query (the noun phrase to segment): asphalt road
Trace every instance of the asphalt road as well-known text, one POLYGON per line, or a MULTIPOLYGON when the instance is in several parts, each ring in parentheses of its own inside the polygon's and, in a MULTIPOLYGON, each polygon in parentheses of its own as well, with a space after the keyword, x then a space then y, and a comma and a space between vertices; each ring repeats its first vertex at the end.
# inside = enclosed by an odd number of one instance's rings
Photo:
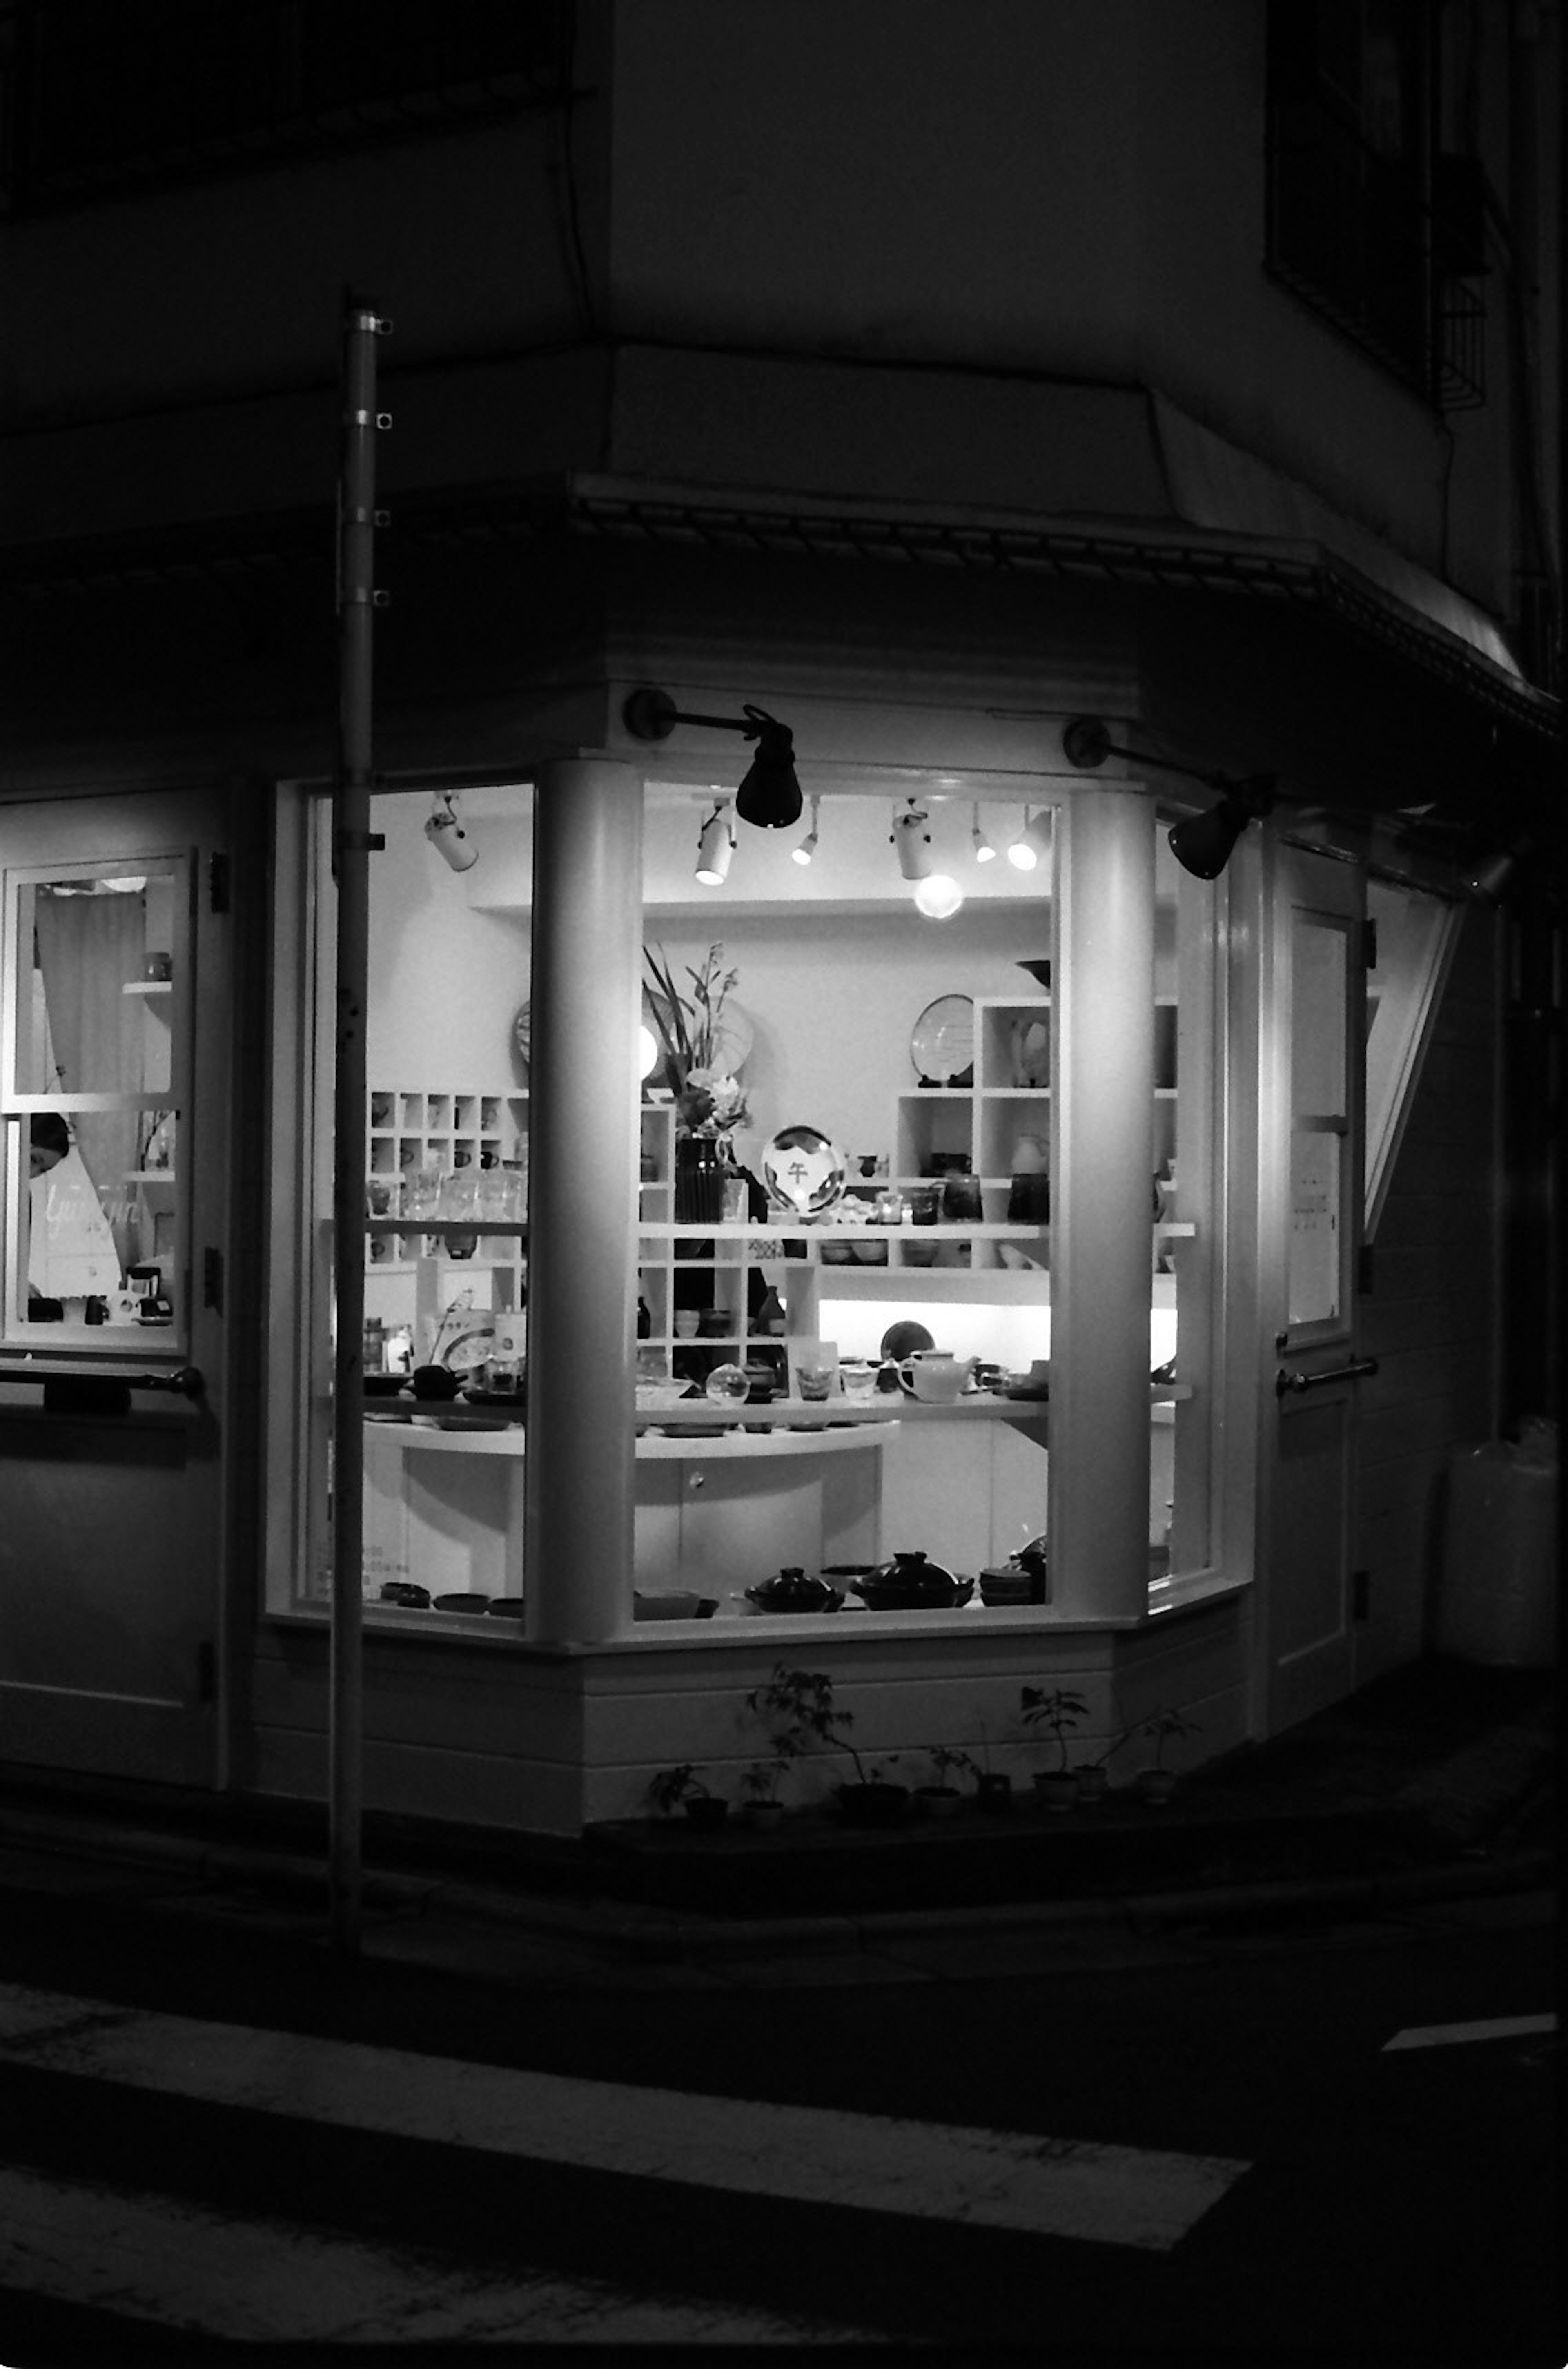
POLYGON ((1058 1937, 1054 1948, 932 1938, 857 1967, 806 1960, 704 1988, 645 1972, 612 1984, 500 1981, 393 1962, 343 1966, 286 1918, 148 1918, 102 1902, 10 1896, 0 1927, 0 2363, 209 2354, 229 2337, 297 2359, 368 2347, 721 2356, 763 2351, 1082 2362, 1554 2364, 1568 2357, 1555 2262, 1562 2226, 1560 2041, 1554 2031, 1553 1903, 1540 1894, 1448 1903, 1361 1925, 1058 1937))

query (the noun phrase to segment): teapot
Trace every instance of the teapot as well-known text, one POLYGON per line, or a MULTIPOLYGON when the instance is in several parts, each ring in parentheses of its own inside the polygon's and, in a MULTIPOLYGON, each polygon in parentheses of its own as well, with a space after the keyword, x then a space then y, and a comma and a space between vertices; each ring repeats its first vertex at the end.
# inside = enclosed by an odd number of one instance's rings
POLYGON ((766 1613, 836 1612, 844 1601, 841 1592, 822 1580, 807 1575, 801 1567, 784 1567, 774 1576, 743 1591, 747 1599, 766 1613))
POLYGON ((914 1609, 953 1608, 967 1603, 973 1592, 973 1579, 960 1578, 928 1558, 923 1551, 895 1552, 891 1560, 850 1583, 853 1590, 872 1609, 914 1609))
POLYGON ((905 1391, 918 1400, 933 1403, 947 1403, 957 1400, 968 1377, 969 1366, 948 1354, 934 1349, 914 1352, 898 1366, 898 1379, 905 1391))

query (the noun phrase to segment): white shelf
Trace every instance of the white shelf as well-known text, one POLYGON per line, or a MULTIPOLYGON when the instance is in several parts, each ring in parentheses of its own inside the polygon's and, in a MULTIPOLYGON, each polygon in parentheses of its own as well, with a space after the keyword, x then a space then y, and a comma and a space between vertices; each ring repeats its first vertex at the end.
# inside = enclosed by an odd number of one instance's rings
POLYGON ((1022 1223, 979 1221, 917 1226, 835 1226, 816 1221, 677 1224, 639 1219, 636 1229, 642 1238, 658 1241, 711 1240, 743 1245, 749 1242, 783 1244, 787 1242, 923 1242, 1018 1239, 1045 1240, 1045 1229, 1022 1223))

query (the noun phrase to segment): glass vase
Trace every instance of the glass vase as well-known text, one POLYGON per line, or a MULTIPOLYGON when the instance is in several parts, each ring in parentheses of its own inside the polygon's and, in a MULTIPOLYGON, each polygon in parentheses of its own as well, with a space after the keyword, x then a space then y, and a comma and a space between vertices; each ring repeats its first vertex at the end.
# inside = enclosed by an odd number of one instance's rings
POLYGON ((701 1224, 715 1226, 722 1222, 726 1163, 716 1141, 707 1137, 678 1136, 675 1147, 674 1216, 677 1224, 701 1224))

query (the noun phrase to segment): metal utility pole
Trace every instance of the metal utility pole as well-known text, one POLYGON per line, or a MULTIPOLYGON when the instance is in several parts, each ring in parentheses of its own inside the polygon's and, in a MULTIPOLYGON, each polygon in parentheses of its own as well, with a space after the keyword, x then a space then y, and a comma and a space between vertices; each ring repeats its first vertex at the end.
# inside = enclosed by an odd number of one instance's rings
POLYGON ((362 1802, 362 1551, 364 1236, 366 1144, 366 1013, 369 919, 369 855, 377 844, 369 829, 372 783, 373 611, 386 600, 373 585, 374 533, 385 517, 374 509, 375 441, 391 418, 376 410, 376 339, 393 326, 361 301, 347 296, 342 326, 342 423, 338 488, 338 608, 339 633, 339 722, 331 844, 337 893, 334 1216, 336 1340, 332 1429, 332 1580, 329 1738, 329 1888, 333 1948, 352 1955, 360 1945, 362 1802))

